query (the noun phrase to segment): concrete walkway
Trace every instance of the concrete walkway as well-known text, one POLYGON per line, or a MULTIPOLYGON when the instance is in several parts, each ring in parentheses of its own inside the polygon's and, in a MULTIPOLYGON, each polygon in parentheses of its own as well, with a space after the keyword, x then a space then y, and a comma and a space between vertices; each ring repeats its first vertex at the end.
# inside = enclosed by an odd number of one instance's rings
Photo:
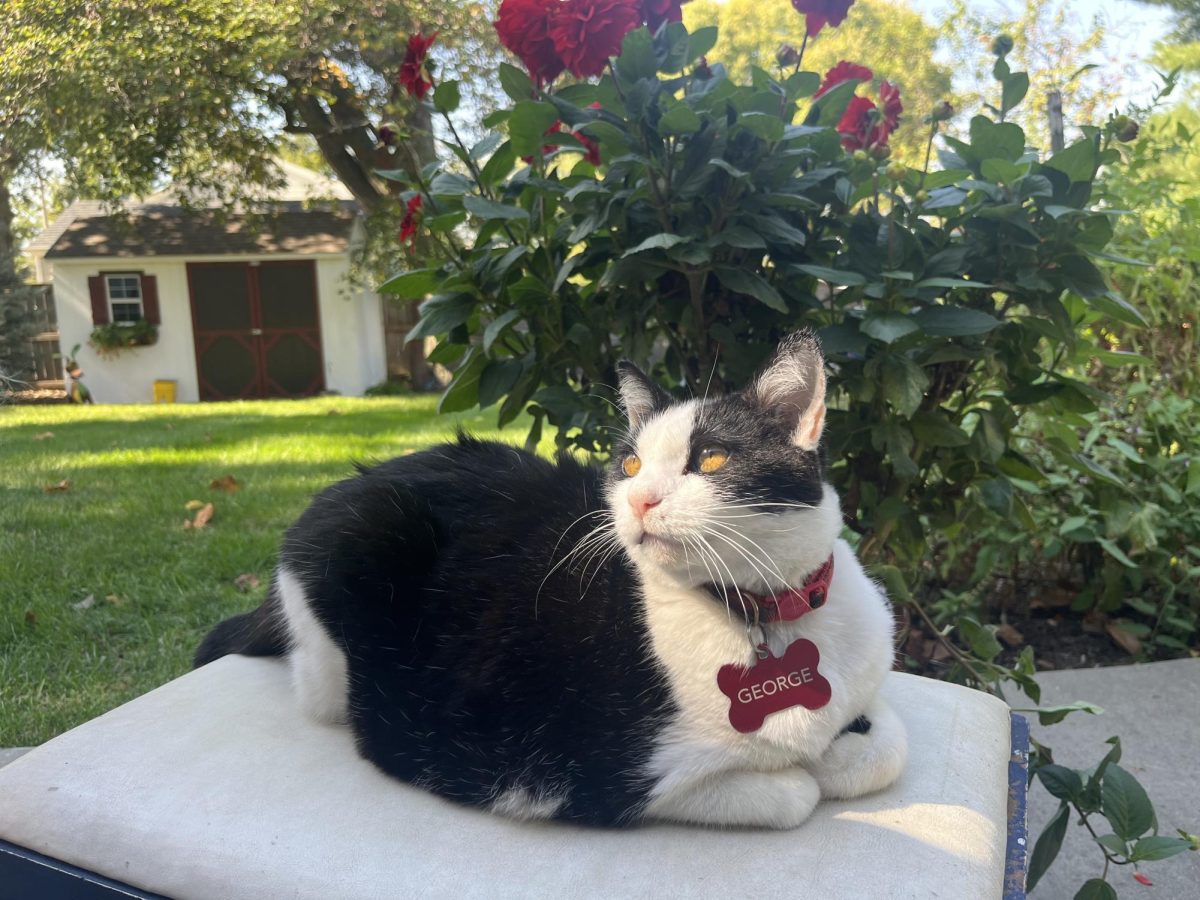
MULTIPOLYGON (((1140 781, 1154 804, 1161 834, 1175 837, 1175 828, 1200 833, 1200 658, 1140 665, 1045 672, 1036 676, 1043 689, 1043 706, 1084 699, 1106 709, 1103 715, 1072 714, 1059 724, 1043 728, 1032 722, 1033 737, 1054 749, 1055 762, 1074 768, 1088 768, 1098 763, 1108 748, 1104 741, 1115 734, 1122 738, 1123 756, 1120 764, 1140 781)), ((1144 888, 1133 880, 1132 866, 1110 868, 1109 879, 1122 898, 1144 897, 1149 900, 1194 900, 1200 896, 1200 854, 1194 852, 1147 864, 1143 871, 1153 879, 1154 888, 1144 888)), ((1101 875, 1104 860, 1085 828, 1075 825, 1073 818, 1058 858, 1032 895, 1031 900, 1071 898, 1085 880, 1101 875)), ((1030 847, 1053 815, 1059 802, 1038 784, 1031 787, 1029 807, 1030 847)), ((1104 820, 1094 816, 1093 825, 1102 826, 1104 820)))
POLYGON ((0 767, 1 767, 13 761, 33 748, 0 748, 0 767))

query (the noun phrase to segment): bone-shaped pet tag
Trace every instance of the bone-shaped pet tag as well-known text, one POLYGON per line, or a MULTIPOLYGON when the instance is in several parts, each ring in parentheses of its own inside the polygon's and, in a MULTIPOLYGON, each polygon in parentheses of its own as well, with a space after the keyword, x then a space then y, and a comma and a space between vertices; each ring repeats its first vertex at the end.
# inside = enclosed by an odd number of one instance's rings
POLYGON ((789 645, 781 657, 775 657, 769 653, 750 667, 732 664, 723 665, 717 675, 718 688, 730 699, 729 722, 740 733, 749 733, 759 730, 768 715, 797 706, 813 709, 824 707, 831 699, 831 685, 818 671, 820 659, 818 648, 812 641, 801 638, 789 645))

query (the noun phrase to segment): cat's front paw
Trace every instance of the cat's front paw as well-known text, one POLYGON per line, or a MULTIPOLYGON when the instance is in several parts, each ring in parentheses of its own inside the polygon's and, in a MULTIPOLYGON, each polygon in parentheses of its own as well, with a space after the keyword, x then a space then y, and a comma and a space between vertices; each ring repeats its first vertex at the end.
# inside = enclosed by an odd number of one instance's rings
POLYGON ((853 798, 881 790, 889 786, 899 777, 907 758, 907 735, 902 722, 888 706, 877 700, 864 715, 859 717, 833 741, 825 753, 810 769, 820 786, 821 796, 827 798, 853 798))
POLYGON ((655 798, 646 811, 647 817, 697 824, 727 827, 765 827, 779 829, 796 828, 809 817, 820 798, 820 787, 811 774, 803 768, 796 767, 772 772, 746 771, 729 771, 710 776, 687 787, 655 798))

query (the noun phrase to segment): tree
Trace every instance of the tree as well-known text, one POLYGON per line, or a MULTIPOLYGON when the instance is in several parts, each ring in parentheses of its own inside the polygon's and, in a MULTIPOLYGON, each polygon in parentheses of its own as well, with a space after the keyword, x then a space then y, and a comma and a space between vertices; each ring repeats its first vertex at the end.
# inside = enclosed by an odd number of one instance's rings
MULTIPOLYGON (((802 68, 823 73, 843 58, 870 67, 877 77, 900 85, 905 111, 899 131, 890 139, 897 157, 919 165, 928 129, 920 122, 941 100, 953 100, 950 70, 933 59, 938 30, 909 7, 887 0, 857 0, 844 23, 836 29, 825 29, 807 44, 802 68)), ((803 42, 806 21, 784 0, 726 0, 696 0, 684 7, 685 22, 691 30, 706 25, 718 25, 721 37, 709 56, 724 63, 734 80, 745 80, 752 64, 776 73, 775 55, 782 43, 799 48, 803 42)))
MULTIPOLYGON (((368 213, 387 212, 389 189, 374 173, 379 166, 417 166, 436 157, 428 113, 403 99, 394 83, 408 32, 440 30, 439 49, 445 64, 468 73, 495 52, 490 2, 446 4, 432 0, 277 0, 249 0, 236 4, 210 0, 9 0, 0 28, 0 182, 7 198, 10 185, 43 155, 61 160, 74 193, 112 200, 147 193, 169 178, 185 190, 232 205, 278 178, 272 161, 281 131, 313 139, 328 164, 368 213), (398 121, 407 138, 394 158, 381 148, 376 127, 386 119, 398 121)), ((0 258, 11 262, 15 248, 10 203, 0 204, 0 258)))

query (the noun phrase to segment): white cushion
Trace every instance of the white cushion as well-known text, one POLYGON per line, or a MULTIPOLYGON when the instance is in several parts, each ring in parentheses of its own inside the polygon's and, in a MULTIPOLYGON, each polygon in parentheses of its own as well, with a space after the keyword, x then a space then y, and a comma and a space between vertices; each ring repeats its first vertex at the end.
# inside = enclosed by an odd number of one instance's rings
POLYGON ((961 687, 901 674, 890 675, 884 691, 908 726, 911 744, 907 771, 891 790, 856 801, 823 802, 806 825, 789 832, 707 830, 658 824, 622 831, 517 823, 451 804, 384 776, 356 754, 349 731, 311 723, 298 712, 282 662, 232 656, 187 675, 44 744, 0 771, 0 838, 149 891, 180 898, 499 897, 677 897, 692 896, 858 898, 1001 897, 1004 868, 1010 711, 997 699, 961 687))

